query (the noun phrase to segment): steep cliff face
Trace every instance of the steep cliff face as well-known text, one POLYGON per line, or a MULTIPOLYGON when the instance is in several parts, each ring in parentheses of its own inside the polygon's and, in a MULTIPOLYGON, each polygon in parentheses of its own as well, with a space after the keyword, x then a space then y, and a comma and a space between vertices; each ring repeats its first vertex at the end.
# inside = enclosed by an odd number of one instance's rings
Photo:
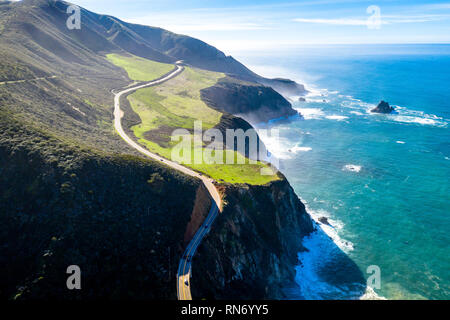
POLYGON ((201 95, 202 99, 211 107, 217 110, 230 113, 234 115, 238 115, 252 123, 266 122, 270 120, 285 117, 289 117, 297 114, 288 101, 280 94, 270 87, 258 84, 238 80, 230 77, 226 77, 218 82, 213 86, 202 90, 201 95))
POLYGON ((274 78, 276 79, 261 79, 259 82, 263 84, 271 87, 277 91, 278 92, 287 97, 292 96, 297 96, 304 95, 308 92, 307 91, 304 86, 304 85, 296 83, 295 81, 288 79, 278 78, 274 78))
POLYGON ((223 211, 214 224, 210 233, 200 248, 194 262, 192 288, 193 296, 198 298, 235 299, 266 299, 284 297, 282 287, 294 285, 295 269, 297 262, 297 253, 303 249, 301 242, 302 237, 313 231, 312 222, 303 205, 287 181, 283 179, 265 186, 229 185, 223 188, 225 205, 223 211))
POLYGON ((265 152, 266 148, 263 141, 259 137, 254 130, 254 128, 245 120, 227 113, 224 113, 221 118, 219 124, 214 128, 220 130, 224 138, 227 137, 227 130, 232 130, 236 132, 241 129, 245 135, 247 132, 250 136, 254 132, 256 136, 256 149, 250 148, 249 142, 245 143, 244 150, 239 150, 238 146, 237 139, 226 139, 226 144, 224 144, 224 148, 231 150, 235 150, 242 153, 246 157, 250 159, 255 160, 267 161, 267 157, 265 152))
POLYGON ((114 299, 176 299, 174 281, 179 260, 184 249, 186 229, 198 217, 203 215, 202 204, 209 205, 205 190, 200 181, 180 174, 156 162, 129 155, 105 154, 71 145, 40 131, 33 131, 2 112, 0 106, 0 299, 114 299), (66 268, 71 265, 78 265, 82 272, 82 290, 67 290, 66 283, 67 277, 66 268))

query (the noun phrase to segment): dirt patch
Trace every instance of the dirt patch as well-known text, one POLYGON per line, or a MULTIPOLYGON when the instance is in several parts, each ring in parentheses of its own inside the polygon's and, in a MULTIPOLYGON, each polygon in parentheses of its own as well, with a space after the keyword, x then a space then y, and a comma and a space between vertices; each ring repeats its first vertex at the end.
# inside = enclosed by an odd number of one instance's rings
POLYGON ((144 139, 157 143, 159 145, 164 148, 170 148, 169 144, 171 140, 171 136, 174 130, 179 129, 176 127, 174 127, 166 125, 161 125, 159 128, 150 130, 144 133, 144 139))
POLYGON ((191 215, 191 219, 187 227, 185 233, 184 238, 185 244, 192 240, 196 232, 203 222, 208 215, 212 203, 211 198, 206 188, 202 183, 197 190, 197 192, 193 211, 191 215))

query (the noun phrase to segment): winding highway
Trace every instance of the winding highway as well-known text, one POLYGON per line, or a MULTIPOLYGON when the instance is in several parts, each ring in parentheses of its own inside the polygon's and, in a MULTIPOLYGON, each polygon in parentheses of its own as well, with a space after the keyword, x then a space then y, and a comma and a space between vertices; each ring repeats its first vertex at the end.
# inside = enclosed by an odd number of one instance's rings
POLYGON ((127 88, 117 93, 114 93, 114 123, 115 129, 122 139, 129 145, 141 153, 149 157, 183 173, 196 178, 201 179, 213 199, 211 208, 207 217, 194 236, 186 248, 184 253, 180 261, 177 273, 177 296, 179 300, 192 300, 190 288, 190 279, 192 271, 192 260, 197 249, 204 237, 209 231, 211 226, 218 214, 221 203, 221 198, 219 193, 213 183, 213 179, 204 176, 188 168, 183 166, 178 163, 161 157, 149 151, 130 138, 125 132, 122 127, 121 120, 124 114, 120 107, 120 99, 122 95, 147 87, 158 85, 175 77, 184 71, 184 67, 176 64, 173 71, 161 78, 147 83, 127 88))

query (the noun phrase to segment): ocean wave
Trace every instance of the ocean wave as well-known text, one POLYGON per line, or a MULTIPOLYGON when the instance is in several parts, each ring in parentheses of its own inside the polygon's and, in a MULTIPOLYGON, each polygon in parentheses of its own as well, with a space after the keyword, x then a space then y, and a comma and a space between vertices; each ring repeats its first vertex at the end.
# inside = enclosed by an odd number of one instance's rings
POLYGON ((296 154, 299 152, 307 152, 312 150, 312 148, 310 147, 306 147, 296 146, 292 148, 287 151, 290 151, 296 154))
POLYGON ((362 167, 363 166, 351 164, 348 164, 346 165, 341 169, 344 171, 357 172, 357 173, 361 171, 362 167))
POLYGON ((306 204, 307 210, 312 218, 316 231, 303 239, 303 244, 307 251, 300 252, 298 255, 300 265, 296 267, 296 281, 300 288, 300 296, 304 299, 310 300, 335 299, 383 299, 371 288, 367 286, 364 279, 357 275, 359 271, 358 267, 349 259, 346 253, 353 250, 353 244, 349 241, 342 239, 338 233, 345 227, 343 223, 330 217, 329 213, 323 210, 310 210, 306 204), (322 217, 327 217, 327 223, 322 223, 318 220, 322 217))
POLYGON ((444 126, 448 123, 425 117, 410 116, 402 115, 392 115, 390 116, 393 121, 407 123, 415 123, 423 125, 442 126, 444 126))
POLYGON ((396 141, 397 144, 405 144, 405 142, 403 141, 396 141))
POLYGON ((325 114, 322 109, 318 108, 296 108, 296 111, 300 112, 303 117, 305 120, 318 119, 322 118, 325 114))
POLYGON ((341 101, 339 104, 341 106, 348 109, 357 110, 356 112, 357 112, 361 115, 370 114, 370 110, 371 110, 376 107, 376 105, 362 101, 362 100, 354 98, 350 96, 345 96, 345 100, 341 101))
POLYGON ((320 108, 295 108, 295 110, 299 112, 303 117, 306 120, 317 120, 324 119, 341 121, 345 120, 349 118, 348 116, 333 114, 328 115, 320 108))
POLYGON ((338 233, 340 231, 344 228, 344 223, 338 220, 333 219, 327 211, 323 210, 308 210, 310 215, 313 220, 332 241, 343 251, 347 253, 354 250, 354 244, 347 240, 341 238, 338 233), (320 222, 320 218, 324 218, 322 217, 327 218, 328 224, 320 222))
POLYGON ((326 116, 327 119, 332 120, 342 121, 343 120, 348 119, 348 117, 347 116, 337 115, 329 115, 331 116, 326 116))
MULTIPOLYGON (((386 119, 397 122, 404 123, 414 123, 422 125, 439 126, 443 127, 448 125, 448 120, 433 114, 428 114, 422 111, 415 110, 396 105, 393 105, 397 113, 387 115, 386 119)), ((351 109, 350 113, 361 116, 368 115, 376 116, 380 114, 370 112, 371 110, 377 106, 374 104, 368 103, 350 96, 343 95, 339 95, 340 98, 344 100, 339 103, 339 105, 347 109, 351 109)))
POLYGON ((318 88, 312 85, 305 85, 305 89, 309 92, 306 95, 306 97, 310 98, 319 97, 325 97, 329 95, 331 93, 326 89, 318 88))
MULTIPOLYGON (((312 150, 312 147, 304 146, 299 143, 294 143, 287 138, 280 136, 277 137, 268 135, 266 131, 262 130, 258 130, 258 134, 260 138, 264 143, 267 148, 277 159, 284 160, 292 159, 297 154, 301 152, 307 152, 312 150)), ((310 135, 310 132, 301 132, 301 134, 310 135)))
POLYGON ((365 293, 358 299, 361 300, 386 300, 388 299, 384 297, 377 294, 372 287, 368 286, 367 285, 365 293))
MULTIPOLYGON (((308 103, 323 103, 325 98, 331 99, 333 103, 336 103, 344 108, 351 109, 350 113, 358 116, 377 115, 376 113, 372 113, 371 110, 376 107, 376 104, 366 102, 350 95, 341 94, 339 91, 320 88, 312 84, 307 84, 303 81, 299 81, 304 85, 308 92, 305 96, 308 103)), ((390 114, 385 118, 398 123, 407 123, 433 126, 446 127, 450 119, 445 119, 433 114, 426 114, 425 112, 402 107, 397 105, 393 105, 396 111, 396 114, 390 114)), ((331 115, 325 116, 324 110, 317 108, 294 108, 301 113, 306 120, 328 118, 326 119, 342 121, 349 117, 343 115, 331 115)), ((298 100, 298 97, 294 97, 293 101, 298 100)))

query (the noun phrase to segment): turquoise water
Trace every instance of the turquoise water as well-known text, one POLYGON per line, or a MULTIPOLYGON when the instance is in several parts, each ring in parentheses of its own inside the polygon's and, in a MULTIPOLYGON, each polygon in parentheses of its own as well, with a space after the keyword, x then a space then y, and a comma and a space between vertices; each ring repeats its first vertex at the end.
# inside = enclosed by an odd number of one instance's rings
POLYGON ((337 261, 332 256, 344 252, 358 267, 364 277, 368 278, 367 267, 373 265, 379 266, 381 273, 381 289, 367 290, 366 298, 376 296, 391 299, 450 299, 450 293, 450 45, 409 45, 405 46, 354 46, 310 47, 294 51, 254 55, 244 54, 238 58, 262 75, 291 77, 307 85, 311 92, 306 98, 308 102, 293 102, 294 107, 303 114, 303 119, 294 119, 288 123, 276 123, 271 126, 280 130, 280 141, 265 140, 270 150, 281 159, 282 169, 314 218, 327 217, 331 225, 319 224, 320 231, 304 241, 311 252, 299 254, 304 263, 297 271, 300 289, 293 293, 293 298, 357 298, 362 292, 351 292, 351 288, 333 281, 337 261), (367 111, 382 99, 395 106, 399 113, 391 115, 371 114, 367 111), (330 237, 334 240, 335 246, 325 243, 330 237))

